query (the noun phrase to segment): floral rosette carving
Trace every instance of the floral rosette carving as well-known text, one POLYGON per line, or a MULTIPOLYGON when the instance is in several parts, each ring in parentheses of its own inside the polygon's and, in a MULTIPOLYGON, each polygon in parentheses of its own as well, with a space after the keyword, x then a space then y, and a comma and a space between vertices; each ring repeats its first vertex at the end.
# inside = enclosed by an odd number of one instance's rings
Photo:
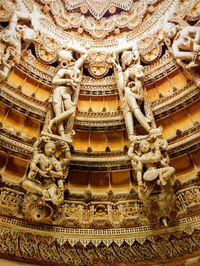
POLYGON ((37 58, 41 61, 48 64, 51 64, 57 61, 58 57, 57 53, 58 49, 58 44, 55 40, 55 39, 50 38, 46 36, 43 36, 40 40, 35 46, 35 50, 37 58))
POLYGON ((141 22, 149 11, 152 13, 154 12, 154 6, 159 1, 142 0, 138 2, 127 1, 105 1, 100 3, 99 1, 91 1, 87 0, 83 1, 61 1, 63 0, 56 1, 44 0, 40 0, 41 4, 44 4, 43 10, 50 9, 51 12, 58 26, 65 30, 78 29, 79 34, 86 32, 93 37, 98 39, 102 39, 112 32, 116 34, 120 33, 120 29, 127 28, 131 30, 139 26, 141 22), (108 14, 109 18, 103 15, 108 14), (96 8, 94 7, 96 2, 96 8))

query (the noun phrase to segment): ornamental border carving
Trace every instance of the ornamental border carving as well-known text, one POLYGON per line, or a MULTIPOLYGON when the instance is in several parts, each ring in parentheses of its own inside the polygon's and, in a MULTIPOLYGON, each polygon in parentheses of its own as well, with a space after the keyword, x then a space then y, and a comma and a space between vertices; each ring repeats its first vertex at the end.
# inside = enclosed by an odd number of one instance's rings
MULTIPOLYGON (((167 229, 160 225, 152 225, 135 227, 131 228, 93 229, 88 229, 84 228, 80 229, 76 228, 66 228, 54 226, 31 224, 24 221, 20 221, 13 218, 4 217, 0 217, 1 231, 6 230, 14 230, 15 232, 23 230, 23 234, 31 232, 34 234, 46 237, 56 240, 63 239, 63 245, 67 240, 73 247, 78 241, 83 244, 85 239, 89 238, 88 245, 91 241, 91 243, 95 244, 95 241, 99 239, 102 242, 106 242, 110 244, 113 243, 119 244, 117 240, 122 238, 123 240, 121 244, 125 241, 128 240, 132 242, 138 241, 144 243, 146 240, 153 241, 153 237, 165 235, 167 229), (10 229, 7 229, 8 224, 10 229), (65 237, 62 235, 65 234, 65 237)), ((196 215, 191 217, 185 217, 171 223, 167 233, 169 235, 174 233, 177 234, 187 233, 190 235, 196 230, 200 230, 199 220, 200 222, 200 216, 196 215)))
POLYGON ((129 46, 129 48, 134 41, 146 37, 147 33, 149 34, 157 31, 158 27, 164 23, 161 18, 166 11, 166 17, 170 17, 174 11, 174 10, 177 5, 177 1, 169 1, 165 1, 158 11, 156 13, 153 18, 148 19, 139 29, 134 29, 132 34, 128 33, 126 37, 120 37, 118 34, 116 39, 101 40, 101 46, 99 46, 99 42, 94 40, 89 40, 85 38, 84 40, 78 36, 74 36, 72 33, 68 33, 61 30, 48 20, 42 20, 40 29, 42 33, 47 35, 48 37, 56 39, 59 43, 66 42, 71 43, 71 39, 75 43, 81 44, 82 46, 89 45, 94 47, 98 50, 106 49, 111 52, 117 50, 124 48, 124 46, 129 46), (148 31, 151 27, 151 32, 148 31), (123 44, 123 47, 120 46, 123 44))
POLYGON ((120 265, 120 263, 128 263, 131 265, 141 265, 141 261, 145 261, 147 265, 152 265, 152 262, 166 263, 166 261, 175 261, 188 253, 192 256, 193 252, 199 249, 199 240, 197 230, 192 236, 186 235, 183 239, 181 238, 182 234, 178 233, 174 235, 163 235, 163 238, 152 238, 146 242, 144 238, 139 238, 132 244, 132 240, 116 239, 114 243, 110 244, 110 241, 102 241, 98 239, 94 239, 92 244, 88 239, 82 240, 80 245, 80 239, 71 239, 67 242, 61 238, 57 239, 49 237, 39 236, 35 234, 16 232, 10 229, 1 229, 2 249, 2 256, 8 259, 8 257, 17 259, 21 261, 30 261, 37 263, 51 263, 54 265, 62 264, 73 265, 93 265, 99 262, 105 264, 111 264, 114 260, 115 265, 120 265), (5 240, 10 239, 12 244, 5 240), (176 249, 172 249, 175 244, 176 249))

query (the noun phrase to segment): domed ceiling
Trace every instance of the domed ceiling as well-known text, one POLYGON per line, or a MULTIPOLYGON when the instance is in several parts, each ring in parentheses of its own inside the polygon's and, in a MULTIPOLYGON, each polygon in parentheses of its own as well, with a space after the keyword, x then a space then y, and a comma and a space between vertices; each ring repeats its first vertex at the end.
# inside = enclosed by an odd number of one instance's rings
POLYGON ((198 0, 111 0, 107 1, 91 0, 12 0, 6 1, 0 0, 0 132, 0 172, 1 176, 0 201, 0 256, 4 259, 44 265, 114 265, 118 266, 133 265, 199 265, 200 252, 199 225, 200 188, 199 184, 200 154, 200 111, 199 107, 200 65, 200 4, 198 0))

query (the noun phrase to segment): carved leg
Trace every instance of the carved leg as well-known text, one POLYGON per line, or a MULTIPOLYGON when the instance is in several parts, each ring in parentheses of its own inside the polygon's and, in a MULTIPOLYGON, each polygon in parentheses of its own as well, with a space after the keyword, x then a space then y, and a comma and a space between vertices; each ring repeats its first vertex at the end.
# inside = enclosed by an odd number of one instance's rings
POLYGON ((125 114, 125 121, 127 129, 128 136, 130 140, 131 142, 132 140, 132 139, 135 135, 134 128, 134 124, 133 120, 132 113, 131 111, 126 111, 125 114))
POLYGON ((143 187, 144 185, 142 179, 142 172, 138 171, 137 174, 137 178, 138 186, 143 187))
POLYGON ((56 185, 52 185, 48 190, 49 196, 50 194, 50 199, 52 202, 54 204, 58 206, 59 205, 63 202, 64 198, 64 194, 62 190, 61 192, 60 190, 56 185))
POLYGON ((195 61, 191 61, 186 67, 186 69, 189 69, 190 71, 190 68, 196 67, 200 64, 193 62, 195 61))
POLYGON ((164 185, 166 185, 168 180, 169 180, 170 176, 171 178, 172 176, 175 172, 175 169, 174 168, 169 166, 170 167, 167 167, 163 168, 162 174, 162 178, 161 183, 164 185))
POLYGON ((50 119, 52 120, 49 120, 47 128, 47 131, 50 133, 52 133, 52 127, 54 123, 54 119, 50 119))
POLYGON ((47 200, 51 197, 50 196, 47 190, 45 189, 43 189, 42 192, 43 197, 42 198, 43 200, 47 200))
POLYGON ((65 135, 63 122, 59 122, 61 123, 58 123, 58 131, 61 136, 64 136, 65 135))
POLYGON ((2 70, 0 70, 0 81, 1 81, 5 80, 8 76, 10 69, 5 70, 4 68, 2 72, 2 70))
POLYGON ((52 119, 50 120, 49 120, 47 128, 47 131, 50 133, 52 133, 52 128, 55 123, 58 123, 58 130, 60 135, 63 136, 64 136, 64 129, 63 122, 57 122, 57 118, 56 120, 57 117, 56 117, 52 119))
POLYGON ((31 193, 42 195, 43 195, 43 190, 45 189, 43 189, 38 185, 34 182, 29 180, 25 180, 24 182, 23 180, 22 186, 25 190, 31 193))
POLYGON ((142 127, 148 132, 149 132, 151 128, 149 124, 148 123, 149 121, 144 115, 139 108, 134 108, 136 109, 133 109, 134 114, 136 118, 142 127))
POLYGON ((137 171, 136 169, 137 173, 136 175, 137 177, 138 186, 143 187, 144 187, 142 175, 143 167, 142 163, 140 162, 141 161, 137 162, 137 171))
POLYGON ((56 116, 54 119, 50 120, 52 125, 55 123, 58 123, 64 121, 64 120, 69 118, 73 113, 74 115, 75 109, 75 108, 73 105, 71 108, 66 111, 65 111, 62 113, 56 116))

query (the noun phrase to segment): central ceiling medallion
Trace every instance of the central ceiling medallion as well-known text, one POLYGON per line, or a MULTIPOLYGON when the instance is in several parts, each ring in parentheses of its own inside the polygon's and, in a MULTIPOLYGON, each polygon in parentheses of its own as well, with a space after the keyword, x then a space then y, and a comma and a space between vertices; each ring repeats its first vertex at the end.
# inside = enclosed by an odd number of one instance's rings
POLYGON ((85 14, 86 13, 89 11, 96 19, 98 19, 102 18, 107 11, 111 14, 113 14, 116 12, 116 8, 119 8, 123 10, 128 11, 131 9, 133 2, 133 0, 64 0, 67 10, 70 10, 68 11, 78 8, 80 8, 81 12, 85 14))

